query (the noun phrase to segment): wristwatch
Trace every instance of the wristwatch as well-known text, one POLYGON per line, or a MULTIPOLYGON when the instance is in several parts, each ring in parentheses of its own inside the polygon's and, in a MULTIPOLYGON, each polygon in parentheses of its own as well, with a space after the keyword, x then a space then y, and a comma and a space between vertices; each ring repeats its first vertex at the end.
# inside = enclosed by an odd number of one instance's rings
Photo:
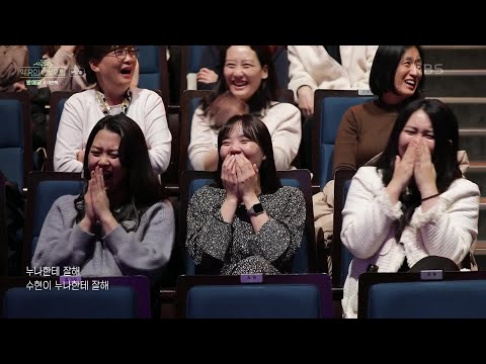
POLYGON ((260 214, 264 212, 264 211, 263 207, 261 203, 256 203, 258 204, 254 204, 251 208, 247 210, 247 214, 250 216, 255 216, 260 214))

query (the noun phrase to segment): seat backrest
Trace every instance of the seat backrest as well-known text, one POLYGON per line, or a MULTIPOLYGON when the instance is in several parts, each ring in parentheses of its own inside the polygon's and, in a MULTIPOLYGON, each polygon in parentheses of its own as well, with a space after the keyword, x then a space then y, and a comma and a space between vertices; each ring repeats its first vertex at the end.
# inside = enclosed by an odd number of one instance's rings
POLYGON ((314 118, 313 129, 312 152, 312 171, 314 175, 314 182, 320 185, 321 190, 328 181, 332 179, 333 157, 334 146, 339 125, 345 112, 352 106, 366 102, 374 98, 368 94, 362 95, 362 92, 357 90, 327 90, 319 89, 315 91, 314 100, 314 118))
POLYGON ((317 252, 316 245, 315 236, 314 217, 312 197, 312 193, 311 176, 310 171, 302 169, 294 169, 296 170, 282 171, 278 171, 277 173, 283 186, 292 186, 300 189, 303 193, 306 205, 306 218, 304 232, 302 242, 293 259, 292 266, 292 273, 310 273, 318 271, 316 257, 317 252))
POLYGON ((185 318, 332 318, 332 291, 329 276, 325 274, 299 274, 265 275, 256 274, 254 275, 228 276, 209 276, 195 275, 189 276, 183 275, 178 278, 176 289, 176 312, 178 317, 185 318))
POLYGON ((7 275, 8 259, 7 261, 8 253, 8 241, 7 236, 6 217, 6 202, 5 177, 0 170, 0 275, 7 275))
POLYGON ((56 276, 4 277, 0 277, 0 289, 3 317, 8 318, 151 318, 150 295, 150 284, 148 278, 144 276, 96 277, 75 277, 79 280, 69 279, 60 272, 60 276, 56 276))
POLYGON ((29 65, 32 66, 42 58, 43 54, 43 46, 41 45, 28 45, 27 48, 28 48, 29 56, 29 65))
POLYGON ((211 91, 203 90, 186 90, 182 93, 181 106, 180 129, 180 141, 179 164, 179 177, 184 170, 192 170, 192 167, 188 157, 188 148, 190 141, 191 126, 194 113, 200 103, 202 98, 208 97, 211 93, 211 91))
POLYGON ((22 251, 22 266, 24 269, 29 266, 33 254, 46 216, 55 200, 61 196, 66 195, 79 195, 83 189, 83 183, 80 173, 48 172, 41 172, 38 171, 29 173, 28 180, 28 187, 25 214, 24 241, 22 251))
POLYGON ((135 318, 134 293, 129 287, 112 287, 108 290, 97 291, 89 290, 80 290, 76 291, 64 289, 60 290, 56 290, 48 289, 39 291, 31 290, 25 287, 15 287, 9 289, 6 293, 4 299, 4 309, 3 313, 5 318, 27 318, 31 319, 40 318, 62 318, 66 319, 79 318, 87 318, 91 319, 100 318, 135 318))
MULTIPOLYGON (((287 89, 289 81, 289 64, 287 46, 277 46, 277 47, 273 56, 273 60, 274 66, 278 81, 278 87, 281 89, 287 89)), ((293 103, 293 93, 292 96, 292 101, 288 101, 293 103)))
POLYGON ((459 272, 423 271, 419 273, 363 273, 359 279, 359 293, 358 318, 486 318, 486 272, 481 271, 475 272, 459 272))
POLYGON ((19 92, 6 92, 0 93, 0 123, 1 127, 0 138, 0 169, 10 181, 16 182, 21 190, 24 186, 25 180, 28 174, 32 169, 33 160, 31 130, 31 111, 29 94, 26 90, 19 92))
POLYGON ((180 81, 181 89, 181 93, 185 90, 197 90, 197 86, 196 75, 202 67, 201 62, 205 49, 209 46, 197 45, 191 46, 182 46, 181 59, 181 77, 180 81))
POLYGON ((47 150, 47 159, 45 162, 45 171, 54 171, 53 164, 53 160, 55 145, 59 124, 66 100, 76 92, 62 91, 56 91, 51 93, 50 100, 49 116, 48 125, 47 150))
MULTIPOLYGON (((306 170, 277 171, 277 173, 283 186, 291 186, 299 188, 303 193, 306 205, 306 218, 304 232, 301 244, 294 256, 292 264, 292 273, 306 273, 317 272, 316 252, 316 248, 314 228, 314 220, 312 200, 311 181, 310 171, 306 170)), ((181 193, 180 197, 179 226, 178 240, 181 246, 180 249, 181 253, 184 258, 185 274, 195 274, 195 265, 185 249, 185 244, 187 232, 187 210, 189 202, 192 196, 198 189, 215 181, 215 172, 193 171, 184 171, 182 174, 180 189, 181 193)))
POLYGON ((355 170, 337 170, 334 177, 334 199, 333 222, 332 249, 331 255, 332 257, 332 277, 333 287, 343 287, 347 274, 349 265, 352 259, 352 255, 345 247, 342 243, 340 235, 342 227, 342 210, 344 206, 346 198, 352 178, 355 174, 355 170))
MULTIPOLYGON (((190 143, 190 137, 192 121, 195 110, 200 104, 202 98, 207 97, 211 94, 211 91, 205 90, 186 90, 182 93, 181 104, 180 131, 180 143, 179 166, 179 174, 186 170, 193 170, 193 169, 188 156, 188 147, 190 143)), ((293 103, 293 94, 291 90, 287 89, 279 89, 277 95, 279 102, 293 103)))
POLYGON ((162 93, 162 97, 166 110, 168 106, 170 98, 169 89, 168 62, 167 64, 167 46, 155 45, 142 45, 137 47, 140 49, 139 62, 139 82, 138 87, 153 90, 153 91, 160 90, 162 93))

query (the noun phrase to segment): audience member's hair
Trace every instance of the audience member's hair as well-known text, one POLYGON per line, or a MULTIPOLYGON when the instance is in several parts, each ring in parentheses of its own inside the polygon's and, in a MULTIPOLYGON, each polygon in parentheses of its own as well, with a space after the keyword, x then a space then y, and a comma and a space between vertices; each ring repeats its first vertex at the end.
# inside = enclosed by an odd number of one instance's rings
MULTIPOLYGON (((277 75, 274 66, 272 53, 270 46, 249 46, 256 54, 258 60, 262 68, 266 66, 268 70, 268 77, 262 80, 260 87, 255 93, 247 102, 251 113, 257 113, 266 108, 270 107, 270 102, 277 100, 277 92, 278 86, 277 75)), ((221 47, 220 62, 222 68, 216 91, 211 94, 208 99, 203 100, 202 105, 203 111, 206 111, 207 107, 213 102, 215 98, 224 93, 229 89, 224 76, 224 66, 226 62, 226 57, 227 51, 230 46, 221 47)))
POLYGON ((118 152, 121 165, 127 170, 126 183, 127 192, 131 199, 130 203, 135 210, 143 210, 164 199, 163 187, 160 182, 159 178, 152 168, 143 132, 136 122, 122 113, 115 115, 108 115, 102 118, 93 128, 89 136, 86 146, 83 169, 84 179, 86 183, 85 190, 75 202, 79 221, 84 215, 84 194, 87 190, 88 182, 91 176, 89 169, 89 156, 91 147, 95 138, 99 131, 104 129, 120 135, 121 139, 118 152))
MULTIPOLYGON (((400 46, 379 46, 375 55, 370 73, 370 77, 369 82, 372 93, 380 97, 387 92, 395 92, 395 75, 401 59, 404 53, 410 48, 414 47, 418 50, 423 66, 425 63, 423 48, 417 45, 402 45, 400 46)), ((417 87, 412 99, 415 99, 421 97, 423 93, 425 80, 425 74, 422 67, 422 76, 417 87)))
MULTIPOLYGON (((218 135, 218 152, 220 151, 223 141, 228 138, 234 129, 241 127, 244 136, 258 145, 262 151, 266 158, 262 162, 259 168, 259 176, 262 194, 274 193, 282 186, 277 175, 274 158, 272 140, 269 132, 265 124, 256 116, 248 114, 243 115, 236 115, 229 119, 227 123, 223 126, 218 135)), ((222 165, 223 161, 220 156, 219 160, 216 180, 217 187, 223 188, 221 178, 222 165)))
MULTIPOLYGON (((456 117, 452 111, 447 105, 440 101, 435 99, 420 99, 411 102, 401 111, 393 128, 387 146, 377 162, 377 168, 382 171, 382 178, 385 186, 389 184, 393 176, 395 163, 395 158, 399 153, 399 141, 400 135, 411 115, 418 110, 422 110, 427 114, 431 121, 434 133, 435 146, 431 155, 431 159, 436 171, 437 179, 437 186, 439 193, 446 191, 452 182, 456 179, 462 176, 457 158, 457 154, 459 146, 458 123, 456 117)), ((402 228, 398 229, 399 237, 404 228, 410 221, 412 214, 416 207, 420 205, 422 197, 414 181, 411 181, 408 191, 401 194, 400 199, 402 203, 404 211, 404 219, 402 222, 402 228)))
POLYGON ((76 54, 76 60, 79 66, 84 69, 86 75, 86 79, 89 85, 97 82, 96 73, 92 70, 90 66, 90 62, 99 62, 102 58, 115 49, 122 48, 126 47, 126 45, 84 45, 80 46, 76 54))
POLYGON ((209 106, 207 110, 207 114, 210 118, 211 128, 218 130, 234 115, 239 115, 244 114, 249 112, 248 104, 227 91, 216 98, 209 106))

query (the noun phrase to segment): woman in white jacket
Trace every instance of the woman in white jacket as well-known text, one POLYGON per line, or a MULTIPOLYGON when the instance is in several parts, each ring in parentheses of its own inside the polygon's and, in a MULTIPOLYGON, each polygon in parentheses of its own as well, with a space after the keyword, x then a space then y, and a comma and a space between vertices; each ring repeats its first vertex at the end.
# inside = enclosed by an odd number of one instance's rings
POLYGON ((377 46, 336 46, 337 55, 338 61, 328 52, 324 46, 294 46, 288 45, 289 71, 289 87, 294 93, 296 101, 304 117, 312 116, 314 112, 314 93, 316 89, 339 89, 343 90, 354 89, 369 89, 369 76, 377 46))
POLYGON ((374 57, 378 46, 296 46, 288 45, 289 71, 289 83, 288 88, 292 90, 296 101, 303 117, 303 141, 301 146, 302 168, 311 169, 312 150, 311 145, 313 125, 314 105, 314 94, 316 89, 335 89, 340 90, 369 89, 369 76, 374 57))
POLYGON ((412 102, 402 110, 398 117, 385 150, 375 166, 359 168, 351 183, 344 208, 341 235, 342 242, 354 257, 350 265, 344 286, 343 305, 343 316, 351 319, 357 316, 358 286, 359 275, 371 268, 380 272, 397 272, 427 269, 458 270, 469 252, 478 232, 479 190, 477 185, 462 177, 457 159, 458 143, 458 126, 456 118, 450 108, 439 100, 421 99, 412 102))
POLYGON ((221 125, 216 125, 211 117, 214 101, 221 95, 227 92, 248 104, 249 113, 259 117, 267 127, 271 135, 274 157, 277 170, 285 170, 292 169, 291 165, 298 152, 301 141, 301 114, 298 108, 292 104, 277 101, 277 78, 273 63, 272 54, 268 46, 231 45, 221 51, 221 63, 223 67, 223 77, 221 77, 217 88, 208 100, 204 100, 194 113, 191 126, 191 137, 188 152, 189 159, 193 169, 215 171, 217 167, 218 158, 217 137, 221 125))

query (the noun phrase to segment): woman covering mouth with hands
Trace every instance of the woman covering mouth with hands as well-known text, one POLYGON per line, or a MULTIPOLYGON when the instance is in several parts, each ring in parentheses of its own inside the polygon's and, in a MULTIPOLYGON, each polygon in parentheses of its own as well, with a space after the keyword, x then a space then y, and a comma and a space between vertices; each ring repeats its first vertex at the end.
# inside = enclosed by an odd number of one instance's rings
POLYGON ((258 117, 248 114, 232 116, 219 132, 218 139, 219 160, 215 184, 198 189, 190 200, 187 216, 187 232, 186 245, 190 254, 195 261, 197 273, 232 275, 256 273, 275 274, 290 272, 292 259, 302 239, 306 212, 304 197, 298 188, 281 185, 276 170, 270 133, 264 123, 258 117))
POLYGON ((350 265, 344 287, 342 304, 344 317, 357 317, 359 276, 373 266, 380 272, 407 272, 428 269, 449 270, 459 270, 463 261, 469 253, 478 233, 479 187, 462 176, 457 157, 459 136, 457 120, 450 108, 439 100, 429 99, 419 99, 408 104, 399 114, 386 147, 375 166, 364 166, 359 168, 352 180, 343 211, 343 221, 341 233, 342 242, 354 257, 350 265))

